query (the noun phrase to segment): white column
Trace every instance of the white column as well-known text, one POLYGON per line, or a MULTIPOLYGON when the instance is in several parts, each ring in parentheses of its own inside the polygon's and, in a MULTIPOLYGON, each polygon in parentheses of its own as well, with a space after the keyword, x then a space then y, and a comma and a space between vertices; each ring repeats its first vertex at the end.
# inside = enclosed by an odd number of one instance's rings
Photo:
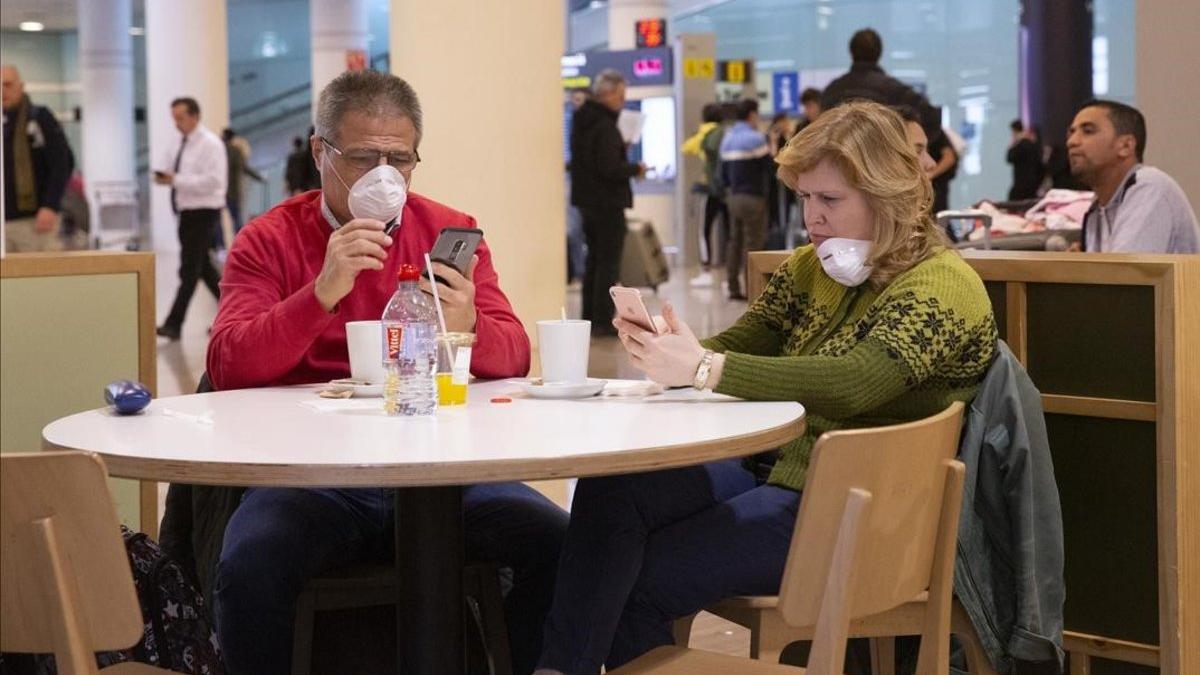
MULTIPOLYGON (((608 19, 608 50, 627 50, 636 48, 636 22, 643 19, 668 18, 670 13, 667 0, 609 0, 608 19)), ((667 28, 669 34, 672 28, 668 22, 667 28)))
POLYGON ((93 232, 103 232, 105 224, 99 222, 99 206, 95 190, 104 183, 123 183, 132 191, 136 186, 134 159, 135 145, 132 41, 129 33, 132 15, 131 0, 78 0, 79 40, 79 78, 82 89, 82 170, 88 197, 93 232))
POLYGON ((539 319, 557 317, 565 298, 565 213, 560 64, 565 38, 562 30, 564 3, 524 0, 517 2, 477 2, 473 0, 441 0, 437 2, 391 1, 389 36, 392 72, 413 84, 424 110, 424 136, 419 150, 423 161, 413 173, 413 190, 474 216, 485 232, 503 288, 528 330, 539 319))
MULTIPOLYGON (((225 0, 172 0, 146 2, 147 119, 149 132, 149 160, 151 169, 160 168, 171 144, 178 134, 170 114, 170 102, 175 98, 189 96, 196 99, 201 109, 201 124, 218 134, 229 122, 229 97, 226 10, 225 0)), ((179 251, 176 219, 170 208, 169 188, 151 182, 151 223, 154 250, 161 252, 179 251)))
POLYGON ((336 76, 347 70, 347 58, 348 52, 361 50, 369 62, 369 43, 370 35, 368 25, 369 8, 366 0, 310 0, 311 59, 313 115, 321 90, 336 76))

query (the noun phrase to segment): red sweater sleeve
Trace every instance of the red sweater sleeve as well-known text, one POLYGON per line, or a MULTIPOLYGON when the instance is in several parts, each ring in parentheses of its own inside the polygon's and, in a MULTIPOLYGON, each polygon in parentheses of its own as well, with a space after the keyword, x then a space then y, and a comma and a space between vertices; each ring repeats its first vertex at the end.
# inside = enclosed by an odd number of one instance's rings
POLYGON ((313 280, 285 296, 279 268, 286 263, 288 252, 271 249, 269 238, 248 227, 237 237, 228 257, 221 283, 222 296, 207 355, 208 373, 214 388, 221 390, 266 386, 276 383, 299 364, 313 343, 337 316, 322 309, 313 291, 313 280))
MULTIPOLYGON (((522 324, 515 314, 508 299, 500 288, 498 276, 493 265, 490 251, 482 241, 477 250, 479 260, 473 279, 476 289, 476 342, 472 358, 472 371, 478 378, 489 379, 524 376, 529 372, 531 348, 529 340, 522 324)), ((473 219, 467 227, 476 227, 473 219)))

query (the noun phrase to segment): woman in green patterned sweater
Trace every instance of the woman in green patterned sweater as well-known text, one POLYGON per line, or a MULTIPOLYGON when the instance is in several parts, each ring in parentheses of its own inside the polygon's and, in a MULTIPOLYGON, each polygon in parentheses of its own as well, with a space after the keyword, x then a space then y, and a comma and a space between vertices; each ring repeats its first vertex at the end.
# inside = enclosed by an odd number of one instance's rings
POLYGON ((898 114, 873 102, 852 102, 826 112, 791 141, 777 157, 779 177, 802 198, 812 245, 799 248, 773 276, 764 292, 732 328, 701 342, 667 305, 662 319, 668 331, 655 336, 619 319, 614 323, 634 365, 667 386, 690 385, 753 400, 800 401, 808 413, 806 434, 783 447, 764 482, 737 460, 637 475, 584 479, 578 486, 560 564, 555 599, 547 621, 542 665, 545 673, 598 673, 602 663, 612 669, 672 640, 670 622, 731 595, 777 594, 812 446, 819 435, 833 429, 876 426, 918 419, 939 412, 953 401, 970 401, 990 362, 998 333, 982 280, 946 243, 927 211, 933 192, 898 114))

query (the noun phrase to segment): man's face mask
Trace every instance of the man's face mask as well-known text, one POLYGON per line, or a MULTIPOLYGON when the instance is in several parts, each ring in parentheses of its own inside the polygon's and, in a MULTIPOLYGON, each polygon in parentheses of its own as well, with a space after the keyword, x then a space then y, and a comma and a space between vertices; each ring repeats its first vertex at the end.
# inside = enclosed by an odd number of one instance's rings
MULTIPOLYGON (((348 186, 329 161, 329 167, 348 192, 348 208, 353 218, 364 218, 378 220, 388 225, 387 232, 399 227, 402 211, 407 199, 407 184, 399 170, 387 164, 378 165, 356 180, 353 186, 348 186)), ((327 153, 322 156, 327 158, 327 153)))
POLYGON ((869 278, 872 268, 866 265, 873 243, 869 241, 834 237, 826 240, 819 246, 816 252, 825 273, 836 282, 850 288, 857 287, 869 278))

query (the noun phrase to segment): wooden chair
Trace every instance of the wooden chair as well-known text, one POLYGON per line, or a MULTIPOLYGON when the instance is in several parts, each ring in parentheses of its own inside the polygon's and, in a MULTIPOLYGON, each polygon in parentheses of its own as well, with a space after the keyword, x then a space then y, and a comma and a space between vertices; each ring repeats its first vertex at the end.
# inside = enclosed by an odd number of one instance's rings
MULTIPOLYGON (((118 518, 106 482, 106 469, 99 458, 89 453, 50 452, 0 456, 0 600, 0 651, 54 653, 59 673, 90 675, 98 673, 95 652, 128 648, 141 639, 144 625, 128 558, 120 534, 118 518)), ((167 674, 167 670, 129 661, 103 669, 104 675, 167 674)))
MULTIPOLYGON (((889 427, 831 432, 822 436, 814 447, 778 600, 772 610, 790 627, 815 627, 808 634, 813 640, 807 671, 820 675, 839 675, 843 672, 846 644, 854 623, 918 601, 921 641, 917 673, 948 673, 953 561, 964 472, 963 464, 955 460, 963 407, 956 402, 939 414, 914 422, 889 427)), ((804 672, 795 667, 672 646, 659 648, 613 672, 623 675, 736 673, 756 674, 804 672)))

